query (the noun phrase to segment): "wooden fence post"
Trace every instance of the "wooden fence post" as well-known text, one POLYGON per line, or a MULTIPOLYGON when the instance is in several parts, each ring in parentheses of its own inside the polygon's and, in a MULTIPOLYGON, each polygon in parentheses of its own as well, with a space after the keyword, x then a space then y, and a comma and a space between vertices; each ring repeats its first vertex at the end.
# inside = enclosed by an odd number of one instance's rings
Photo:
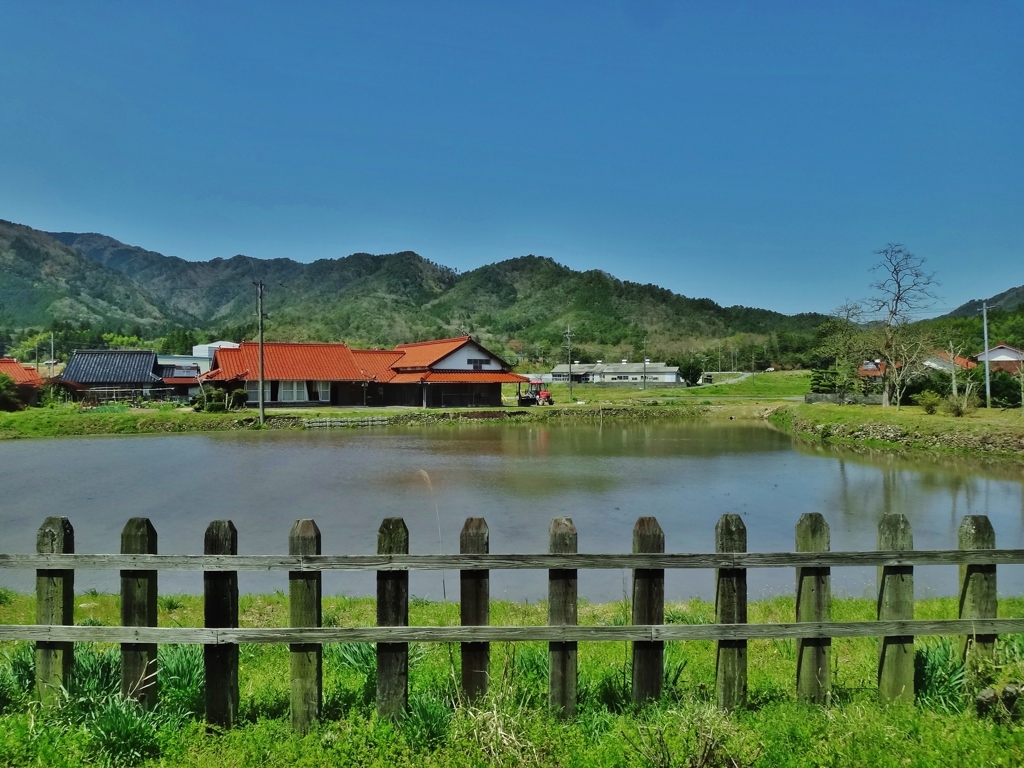
MULTIPOLYGON (((69 569, 56 570, 36 569, 36 623, 42 625, 73 625, 74 597, 74 571, 69 569)), ((73 643, 40 641, 36 643, 35 658, 36 693, 40 701, 51 702, 62 688, 69 684, 73 660, 73 643)), ((74 554, 74 530, 67 517, 46 517, 37 534, 37 552, 44 554, 74 554)))
MULTIPOLYGON (((829 704, 831 690, 830 667, 831 638, 804 638, 797 640, 797 700, 820 704, 829 704)), ((797 567, 796 622, 829 622, 831 618, 831 601, 830 568, 797 567)), ((802 515, 796 527, 796 551, 801 552, 829 551, 830 547, 829 527, 821 513, 809 513, 802 515)))
MULTIPOLYGON (((291 643, 290 648, 290 702, 292 729, 299 733, 306 733, 320 717, 322 694, 322 645, 318 643, 291 643)), ((320 627, 322 623, 322 572, 289 571, 289 607, 291 627, 320 627)), ((313 519, 300 519, 294 523, 289 536, 289 555, 321 555, 321 532, 313 519)))
MULTIPOLYGON (((996 565, 960 565, 960 583, 959 618, 964 619, 997 618, 996 565)), ((958 545, 960 549, 995 549, 995 534, 989 518, 984 515, 970 515, 964 517, 958 532, 958 545)), ((973 635, 963 637, 961 641, 961 654, 966 660, 970 654, 975 663, 984 659, 990 661, 994 658, 995 635, 973 635)))
MULTIPOLYGON (((378 717, 398 719, 404 716, 408 702, 408 643, 377 643, 377 707, 378 717)), ((408 626, 409 616, 408 571, 377 571, 377 626, 408 626)), ((384 518, 378 532, 378 554, 409 554, 409 535, 407 527, 402 518, 384 518)))
MULTIPOLYGON (((230 729, 237 719, 239 699, 238 676, 238 644, 204 645, 206 719, 208 724, 230 729)), ((206 628, 238 628, 238 579, 236 571, 206 571, 204 575, 204 622, 206 628)), ((216 520, 209 524, 204 537, 204 555, 237 555, 237 530, 231 520, 216 520)))
MULTIPOLYGON (((135 698, 146 708, 155 706, 158 694, 157 659, 157 643, 121 643, 122 669, 121 691, 123 696, 135 698)), ((136 571, 123 569, 120 573, 121 585, 121 624, 127 627, 157 627, 157 570, 136 571)), ((157 554, 157 532, 148 518, 131 518, 124 527, 121 539, 121 554, 157 554)))
MULTIPOLYGON (((664 643, 660 641, 634 641, 633 648, 632 700, 634 704, 639 705, 660 699, 664 674, 664 643)), ((633 589, 632 624, 637 625, 660 625, 664 623, 664 569, 633 569, 633 589)), ((633 553, 665 553, 665 535, 655 517, 639 517, 633 530, 633 553)))
MULTIPOLYGON (((575 717, 577 704, 577 642, 549 642, 549 708, 560 718, 575 717)), ((577 569, 550 569, 548 575, 549 625, 554 626, 568 625, 573 626, 578 623, 577 608, 577 569)), ((549 531, 549 553, 554 554, 577 554, 578 538, 577 531, 570 517, 553 518, 549 531)))
MULTIPOLYGON (((718 640, 716 674, 716 689, 718 708, 728 711, 745 706, 747 698, 747 640, 718 640)), ((747 611, 747 569, 717 569, 716 574, 716 624, 746 624, 748 620, 747 611)), ((747 552, 746 527, 738 514, 723 514, 716 525, 716 553, 747 552)))
MULTIPOLYGON (((489 609, 489 570, 461 570, 460 575, 460 600, 461 622, 462 626, 486 626, 490 624, 489 609)), ((486 695, 488 687, 490 645, 486 642, 463 642, 461 646, 461 669, 463 693, 468 701, 473 702, 486 695)), ((466 520, 460 535, 460 554, 489 554, 489 531, 485 518, 471 518, 466 520)))
MULTIPOLYGON (((878 692, 880 703, 898 702, 913 703, 915 694, 914 681, 914 636, 888 636, 881 638, 879 646, 878 679, 878 692)), ((913 566, 885 566, 878 569, 878 584, 877 617, 879 621, 896 620, 913 620, 914 611, 913 566)), ((886 514, 880 520, 878 528, 878 550, 913 550, 913 539, 911 525, 903 514, 886 514)))

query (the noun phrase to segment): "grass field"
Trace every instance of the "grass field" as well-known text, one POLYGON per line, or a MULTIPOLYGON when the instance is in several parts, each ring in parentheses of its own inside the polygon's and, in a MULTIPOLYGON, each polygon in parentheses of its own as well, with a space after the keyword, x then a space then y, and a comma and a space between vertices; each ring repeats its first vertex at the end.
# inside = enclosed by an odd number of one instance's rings
MULTIPOLYGON (((76 765, 300 766, 629 766, 1018 765, 1024 762, 1024 732, 1005 717, 978 717, 971 708, 971 692, 981 685, 1023 679, 1024 638, 1015 636, 1000 640, 998 666, 968 672, 959 662, 954 639, 918 639, 918 704, 880 707, 875 692, 876 639, 834 640, 834 703, 828 708, 798 704, 794 699, 795 647, 793 641, 751 641, 748 709, 729 715, 716 711, 714 701, 715 645, 709 642, 667 643, 665 696, 656 704, 636 712, 629 703, 629 646, 623 643, 581 643, 579 647, 579 715, 568 723, 553 719, 546 711, 547 650, 542 643, 492 644, 491 694, 474 708, 458 702, 458 647, 443 644, 413 645, 410 656, 410 710, 398 725, 375 718, 373 700, 375 664, 371 646, 338 644, 324 646, 324 722, 306 737, 291 734, 288 719, 288 647, 248 644, 240 649, 240 724, 228 734, 207 734, 202 722, 202 650, 193 646, 161 646, 161 704, 154 713, 142 713, 115 695, 119 677, 117 649, 81 644, 77 648, 78 683, 58 705, 42 707, 29 701, 32 658, 28 644, 5 644, 0 662, 0 765, 76 765)), ((285 626, 288 618, 287 598, 281 593, 240 598, 242 626, 285 626)), ((334 597, 323 600, 325 626, 372 625, 376 609, 372 599, 334 597)), ((159 623, 165 627, 202 624, 201 598, 168 594, 160 598, 159 623)), ((78 623, 117 624, 119 617, 117 596, 91 593, 76 597, 78 623)), ((492 624, 541 624, 546 622, 546 604, 492 603, 492 624)), ((459 606, 411 599, 410 624, 457 624, 459 606)), ((631 606, 624 602, 592 606, 584 602, 579 609, 580 624, 628 624, 631 606)), ((0 623, 34 622, 34 598, 0 590, 0 623)), ((709 623, 714 615, 712 604, 694 600, 667 605, 667 623, 709 623)), ((750 604, 750 621, 792 621, 795 601, 784 597, 750 604)), ((835 620, 866 620, 875 617, 872 599, 836 599, 832 610, 835 620)), ((916 618, 950 618, 958 612, 955 598, 918 601, 916 618)), ((1024 616, 1024 599, 1003 599, 999 604, 1000 616, 1024 616)))
MULTIPOLYGON (((776 399, 802 396, 809 391, 810 377, 809 371, 778 371, 769 373, 759 373, 740 379, 740 374, 723 374, 737 383, 719 383, 694 387, 673 387, 653 386, 645 390, 638 387, 621 387, 608 385, 574 384, 572 401, 582 401, 588 405, 604 404, 613 405, 640 404, 649 401, 670 402, 681 398, 702 400, 708 398, 776 399)), ((548 385, 557 405, 571 404, 568 384, 555 383, 548 385)), ((515 388, 506 386, 503 393, 507 396, 515 395, 515 388)))

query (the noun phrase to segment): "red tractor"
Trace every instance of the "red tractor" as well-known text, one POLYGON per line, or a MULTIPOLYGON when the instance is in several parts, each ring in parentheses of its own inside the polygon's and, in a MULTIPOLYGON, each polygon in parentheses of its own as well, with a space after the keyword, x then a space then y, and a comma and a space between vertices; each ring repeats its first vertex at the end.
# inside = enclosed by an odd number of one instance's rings
POLYGON ((553 400, 550 391, 543 389, 544 383, 541 379, 532 379, 526 392, 520 392, 518 396, 518 406, 545 405, 553 405, 553 400))

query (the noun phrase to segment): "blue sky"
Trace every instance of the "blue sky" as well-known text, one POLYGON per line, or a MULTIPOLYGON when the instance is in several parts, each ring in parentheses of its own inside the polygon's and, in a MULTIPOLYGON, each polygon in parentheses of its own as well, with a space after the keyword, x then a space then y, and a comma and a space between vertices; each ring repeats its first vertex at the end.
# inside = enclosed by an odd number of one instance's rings
POLYGON ((409 250, 462 270, 529 253, 549 256, 575 269, 603 269, 623 279, 656 283, 686 295, 789 312, 824 311, 867 293, 874 250, 898 240, 926 259, 942 283, 937 311, 1024 283, 1024 10, 1020 3, 725 3, 625 2, 137 3, 21 3, 0 1, 0 217, 48 230, 94 231, 187 260, 244 255, 312 259, 409 250))

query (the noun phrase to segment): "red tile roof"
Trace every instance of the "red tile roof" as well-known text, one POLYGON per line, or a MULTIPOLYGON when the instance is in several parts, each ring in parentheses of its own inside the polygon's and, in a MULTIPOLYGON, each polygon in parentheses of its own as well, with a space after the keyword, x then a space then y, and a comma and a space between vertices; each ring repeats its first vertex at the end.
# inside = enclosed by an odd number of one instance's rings
POLYGON ((464 336, 455 338, 429 341, 399 345, 395 348, 406 353, 393 367, 400 369, 419 368, 427 368, 466 344, 473 342, 470 336, 464 336))
MULTIPOLYGON (((264 347, 264 379, 271 380, 361 381, 368 378, 361 373, 351 350, 347 345, 339 343, 303 343, 265 342, 264 347)), ((237 349, 221 348, 216 350, 211 369, 203 378, 207 380, 259 380, 258 344, 254 342, 243 342, 237 349)))
POLYGON ((5 358, 0 358, 0 374, 4 374, 10 377, 16 385, 25 386, 41 386, 43 382, 35 369, 23 365, 14 358, 5 358))
POLYGON ((509 372, 470 371, 453 372, 432 372, 424 374, 425 380, 429 383, 474 383, 478 384, 529 383, 530 378, 509 372))
POLYGON ((372 379, 379 382, 391 382, 396 372, 392 369, 395 362, 402 358, 404 353, 396 350, 351 350, 357 367, 363 378, 372 379))

